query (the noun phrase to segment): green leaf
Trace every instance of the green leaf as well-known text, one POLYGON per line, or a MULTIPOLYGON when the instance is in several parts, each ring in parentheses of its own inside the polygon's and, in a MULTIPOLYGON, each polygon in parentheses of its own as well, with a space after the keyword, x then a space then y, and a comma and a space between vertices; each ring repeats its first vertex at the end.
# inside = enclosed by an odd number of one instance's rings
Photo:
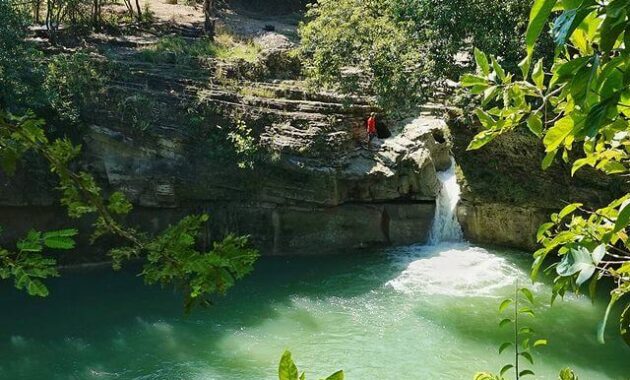
POLYGON ((531 65, 531 56, 527 55, 518 65, 521 70, 522 75, 525 80, 528 76, 531 65))
POLYGON ((479 108, 475 109, 475 114, 484 128, 488 129, 493 127, 497 123, 496 122, 492 117, 492 116, 483 110, 479 108))
POLYGON ((536 240, 539 242, 541 242, 544 237, 545 233, 551 228, 555 225, 555 223, 549 222, 547 223, 545 223, 540 226, 539 227, 536 236, 536 240))
POLYGON ((475 46, 474 51, 474 56, 477 66, 486 78, 490 73, 490 68, 486 54, 477 48, 475 46))
POLYGON ((485 78, 478 75, 468 73, 461 76, 460 82, 463 87, 482 86, 488 86, 488 80, 485 78))
POLYGON ((32 230, 27 234, 26 238, 18 242, 16 245, 18 249, 23 252, 41 252, 43 249, 42 241, 41 232, 37 232, 32 230))
POLYGON ((543 90, 544 88, 544 76, 543 65, 543 61, 541 58, 536 64, 532 73, 532 79, 538 89, 543 90))
POLYGON ((502 320, 499 323, 499 327, 502 327, 508 324, 513 322, 512 319, 508 318, 506 318, 502 320))
POLYGON ((326 380, 344 380, 344 372, 340 370, 331 375, 326 378, 326 380))
POLYGON ((501 302, 501 303, 498 310, 499 310, 499 313, 501 313, 505 311, 513 301, 512 299, 506 299, 501 302))
POLYGON ((573 119, 570 117, 563 117, 555 123, 553 127, 548 130, 543 140, 547 153, 557 150, 560 145, 573 129, 574 125, 573 119))
POLYGON ((530 131, 536 136, 540 138, 542 135, 543 128, 543 124, 540 116, 536 114, 532 114, 528 117, 527 122, 527 126, 530 131))
POLYGON ((528 55, 532 55, 535 44, 547 21, 557 1, 558 0, 535 0, 530 13, 529 22, 526 34, 526 43, 528 55))
POLYGON ((576 376, 575 373, 568 368, 564 368, 566 369, 562 369, 559 375, 559 380, 578 380, 577 374, 576 376))
POLYGON ((499 348, 499 354, 501 354, 504 350, 513 345, 511 342, 504 342, 499 348))
POLYGON ((504 70, 501 66, 496 60, 494 56, 491 56, 491 60, 492 64, 494 70, 497 75, 497 78, 503 82, 507 81, 506 80, 506 75, 504 70))
POLYGON ((558 221, 562 220, 563 219, 570 214, 572 214, 575 210, 584 205, 581 203, 575 203, 565 206, 558 214, 558 221))
POLYGON ((526 352, 522 352, 518 354, 528 360, 531 364, 534 364, 534 362, 533 358, 530 353, 525 351, 526 352))
POLYGON ((518 334, 521 335, 530 335, 534 333, 535 332, 532 328, 528 327, 522 327, 518 330, 518 334))
POLYGON ((559 16, 555 19, 552 29, 552 35, 554 39, 556 46, 561 47, 566 43, 567 38, 570 34, 573 24, 577 14, 577 9, 571 9, 566 11, 565 11, 559 16))
POLYGON ((291 357, 291 354, 287 349, 282 356, 279 366, 279 380, 298 380, 298 376, 299 376, 297 368, 291 357))
POLYGON ((509 370, 515 367, 511 364, 506 364, 508 365, 503 366, 500 371, 500 375, 502 376, 509 370))
POLYGON ((473 140, 469 144, 466 150, 475 150, 479 149, 487 144, 492 141, 493 141, 496 136, 496 132, 488 130, 489 131, 483 131, 478 134, 474 136, 473 140))
POLYGON ((539 339, 534 342, 533 347, 537 347, 547 345, 548 343, 549 342, 545 339, 539 339))
POLYGON ((554 160, 557 153, 557 151, 552 151, 547 153, 542 162, 542 169, 545 170, 550 167, 554 160))
POLYGON ((597 161, 597 157, 595 156, 588 156, 588 157, 576 160, 573 164, 571 172, 572 177, 578 170, 587 165, 593 167, 596 165, 597 161))
POLYGON ((622 209, 621 209, 615 222, 615 223, 613 231, 616 232, 620 231, 627 227, 630 222, 630 202, 628 202, 628 203, 624 205, 622 209))
POLYGON ((594 273, 596 269, 594 261, 594 254, 599 255, 600 253, 595 251, 592 253, 583 247, 577 247, 571 249, 568 254, 564 255, 556 268, 556 271, 559 276, 566 277, 578 274, 576 281, 577 285, 581 285, 589 279, 594 273))
POLYGON ((532 304, 534 303, 534 297, 531 291, 527 288, 521 288, 519 291, 525 296, 528 301, 532 304))
POLYGON ((527 369, 522 371, 519 374, 520 378, 521 377, 528 375, 534 375, 536 374, 532 371, 527 369))
POLYGON ((65 249, 63 250, 73 249, 75 246, 75 241, 73 237, 77 235, 78 231, 75 229, 68 229, 64 230, 47 232, 43 234, 43 241, 45 246, 52 249, 65 249))
POLYGON ((606 17, 602 23, 600 35, 600 48, 606 53, 611 51, 620 35, 624 31, 626 24, 626 14, 625 10, 620 12, 615 12, 614 3, 625 5, 625 0, 621 1, 617 0, 618 1, 612 1, 608 6, 606 17))
POLYGON ((34 296, 45 297, 49 295, 49 292, 46 286, 40 281, 36 279, 32 280, 30 280, 27 285, 27 291, 29 295, 34 296))
POLYGON ((584 57, 580 57, 566 62, 558 66, 554 69, 554 73, 550 83, 550 87, 554 87, 554 84, 558 82, 564 82, 571 79, 575 77, 576 72, 578 71, 592 59, 589 55, 584 57))
MULTIPOLYGON (((535 313, 531 308, 527 307, 521 307, 523 308, 519 308, 518 312, 521 314, 527 314, 531 316, 535 316, 535 313)), ((523 328, 528 330, 522 330, 525 331, 533 332, 533 330, 529 328, 523 328)))

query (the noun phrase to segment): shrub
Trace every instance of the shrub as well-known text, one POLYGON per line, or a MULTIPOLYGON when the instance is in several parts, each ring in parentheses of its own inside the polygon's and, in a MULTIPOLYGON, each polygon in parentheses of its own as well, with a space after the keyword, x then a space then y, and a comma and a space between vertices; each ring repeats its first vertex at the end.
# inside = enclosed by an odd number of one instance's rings
POLYGON ((61 120, 77 124, 82 114, 95 102, 104 86, 104 77, 100 72, 90 56, 85 53, 79 52, 72 54, 61 54, 52 58, 48 65, 46 77, 44 81, 44 88, 48 96, 50 105, 61 120))

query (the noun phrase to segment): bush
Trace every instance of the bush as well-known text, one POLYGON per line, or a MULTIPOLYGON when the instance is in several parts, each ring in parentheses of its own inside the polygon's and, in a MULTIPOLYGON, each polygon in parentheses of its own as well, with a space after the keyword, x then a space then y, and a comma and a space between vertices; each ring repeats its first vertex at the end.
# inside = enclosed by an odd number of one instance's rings
POLYGON ((251 41, 242 41, 227 33, 219 33, 214 40, 204 38, 192 41, 183 38, 179 36, 169 36, 161 38, 156 44, 146 49, 141 52, 142 58, 147 61, 157 63, 167 63, 181 65, 190 65, 196 60, 200 58, 207 58, 211 57, 229 60, 243 60, 249 62, 257 61, 261 48, 251 41))
POLYGON ((21 113, 30 108, 38 108, 42 101, 38 89, 42 79, 42 67, 40 63, 41 55, 32 45, 24 41, 27 22, 26 14, 17 9, 8 1, 0 0, 0 108, 16 113, 21 113))
POLYGON ((99 92, 104 88, 104 77, 98 70, 96 65, 88 54, 79 52, 72 54, 63 54, 53 57, 47 66, 47 74, 44 83, 44 87, 49 98, 50 105, 62 121, 67 121, 75 124, 79 122, 82 114, 97 100, 99 92))
MULTIPOLYGON (((530 0, 481 0, 473 2, 462 0, 439 1, 431 0, 321 0, 316 4, 311 6, 307 13, 307 22, 299 27, 302 44, 300 50, 306 73, 313 84, 319 87, 325 86, 345 92, 376 96, 377 103, 387 111, 404 110, 416 104, 422 96, 423 83, 430 83, 429 89, 434 90, 436 80, 457 78, 462 71, 470 70, 472 47, 478 47, 499 56, 506 66, 516 67, 521 57, 524 41, 523 32, 526 27, 530 0)), ((553 48, 545 50, 550 53, 553 48)))

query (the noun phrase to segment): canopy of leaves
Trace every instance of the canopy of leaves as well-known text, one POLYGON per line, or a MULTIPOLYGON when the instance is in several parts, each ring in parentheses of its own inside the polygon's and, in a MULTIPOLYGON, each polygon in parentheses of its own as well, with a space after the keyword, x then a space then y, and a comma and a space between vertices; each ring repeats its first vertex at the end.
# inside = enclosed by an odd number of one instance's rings
POLYGON ((473 2, 461 0, 451 1, 411 0, 320 0, 309 8, 306 16, 308 21, 300 27, 302 44, 300 50, 305 66, 306 74, 316 86, 335 87, 349 93, 375 95, 379 105, 389 111, 402 110, 416 104, 420 96, 421 85, 442 78, 453 77, 468 65, 465 61, 466 53, 471 52, 472 46, 478 46, 502 57, 504 61, 515 67, 522 53, 529 4, 528 0, 478 0, 473 2))
MULTIPOLYGON (((149 284, 173 285, 183 289, 186 299, 186 307, 207 304, 209 295, 224 293, 239 279, 251 271, 259 252, 249 247, 247 237, 227 236, 223 241, 215 243, 211 250, 200 252, 197 239, 202 227, 208 220, 208 215, 188 216, 159 234, 153 235, 125 225, 122 217, 131 211, 132 206, 123 193, 114 191, 107 198, 90 173, 83 171, 76 173, 69 168, 69 164, 80 152, 80 148, 67 139, 49 139, 43 128, 44 122, 31 116, 16 118, 0 113, 0 160, 2 170, 11 175, 15 169, 16 162, 28 152, 38 154, 48 162, 51 171, 58 176, 62 202, 71 218, 90 216, 95 220, 92 241, 109 234, 127 243, 110 251, 115 269, 119 269, 127 260, 141 258, 145 261, 141 274, 149 284)), ((56 260, 41 255, 43 248, 69 249, 74 247, 73 237, 77 231, 69 230, 44 234, 33 232, 17 245, 17 252, 11 252, 0 248, 0 279, 14 277, 16 286, 20 289, 24 288, 31 294, 44 296, 48 292, 40 279, 56 276, 56 260)))
POLYGON ((28 21, 26 14, 16 7, 8 0, 0 0, 0 108, 12 111, 23 111, 27 105, 34 103, 37 92, 32 90, 28 85, 41 80, 41 67, 34 62, 42 55, 24 40, 28 21))
MULTIPOLYGON (((630 1, 616 0, 600 3, 593 0, 573 1, 536 0, 531 11, 528 29, 526 33, 527 57, 522 62, 520 75, 505 70, 492 56, 476 51, 477 73, 462 76, 462 83, 481 98, 482 107, 475 111, 484 130, 471 141, 469 149, 478 149, 492 141, 496 136, 522 126, 541 138, 547 154, 542 163, 543 168, 548 168, 559 155, 563 161, 572 164, 572 174, 587 166, 611 175, 627 175, 630 170, 630 130, 628 122, 630 114, 630 1), (551 17, 552 21, 551 33, 556 44, 556 56, 550 71, 546 73, 544 61, 540 60, 532 66, 532 58, 538 39, 551 17), (571 153, 579 149, 581 157, 574 159, 571 153)), ((560 254, 560 264, 553 264, 547 270, 555 269, 554 297, 589 282, 592 295, 599 279, 606 277, 614 279, 615 287, 611 294, 611 306, 630 291, 630 242, 628 238, 630 220, 629 195, 611 202, 608 206, 595 210, 581 204, 571 204, 551 217, 551 221, 540 227, 538 238, 543 247, 535 253, 534 277, 539 271, 550 252, 560 254)), ((628 319, 621 318, 621 332, 628 335, 628 319)), ((603 341, 603 326, 599 336, 603 341)))

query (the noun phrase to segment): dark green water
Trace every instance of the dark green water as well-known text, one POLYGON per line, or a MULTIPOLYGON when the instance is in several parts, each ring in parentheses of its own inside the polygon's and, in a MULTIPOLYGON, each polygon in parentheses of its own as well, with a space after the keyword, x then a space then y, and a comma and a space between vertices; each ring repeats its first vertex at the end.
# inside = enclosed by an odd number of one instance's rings
MULTIPOLYGON (((183 317, 180 297, 172 291, 146 287, 131 273, 112 273, 106 269, 66 273, 51 284, 52 295, 46 299, 27 298, 3 283, 0 289, 0 379, 38 380, 77 379, 198 379, 237 380, 274 379, 279 357, 287 347, 311 380, 345 368, 348 380, 451 380, 470 379, 476 370, 498 370, 512 355, 497 355, 497 347, 509 332, 496 329, 499 299, 512 291, 515 277, 526 279, 528 256, 460 244, 396 249, 360 256, 262 259, 253 274, 212 307, 183 317)), ((597 343, 595 333, 604 306, 581 298, 572 297, 551 307, 539 306, 539 318, 525 321, 548 339, 550 344, 535 355, 537 379, 554 379, 560 367, 572 366, 584 380, 630 380, 630 352, 611 325, 606 346, 597 343)), ((546 301, 549 291, 548 285, 535 285, 541 301, 546 301)))

